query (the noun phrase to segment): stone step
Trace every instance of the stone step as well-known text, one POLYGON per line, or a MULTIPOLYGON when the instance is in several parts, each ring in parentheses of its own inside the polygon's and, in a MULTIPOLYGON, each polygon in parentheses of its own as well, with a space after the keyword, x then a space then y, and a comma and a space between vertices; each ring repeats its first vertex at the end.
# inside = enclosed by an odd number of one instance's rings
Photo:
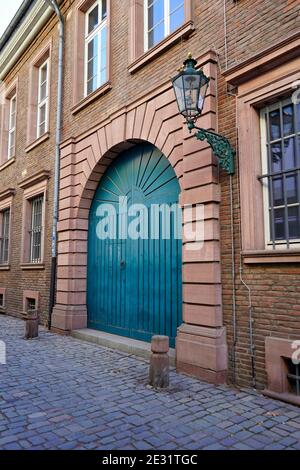
MULTIPOLYGON (((115 335, 108 333, 96 330, 90 329, 82 329, 78 330, 74 330, 71 332, 71 336, 78 339, 112 349, 118 350, 136 356, 141 357, 145 359, 149 359, 151 352, 151 347, 150 343, 141 341, 126 337, 115 335)), ((175 349, 170 348, 169 353, 170 361, 170 365, 174 367, 175 365, 175 349)))

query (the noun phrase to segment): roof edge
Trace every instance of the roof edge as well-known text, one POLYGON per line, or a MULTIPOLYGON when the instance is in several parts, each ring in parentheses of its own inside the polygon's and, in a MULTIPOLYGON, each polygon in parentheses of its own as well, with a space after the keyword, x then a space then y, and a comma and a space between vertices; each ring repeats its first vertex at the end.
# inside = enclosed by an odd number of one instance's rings
POLYGON ((6 29, 0 39, 0 51, 3 49, 12 36, 19 25, 24 19, 27 13, 35 2, 37 0, 24 0, 11 21, 6 29))

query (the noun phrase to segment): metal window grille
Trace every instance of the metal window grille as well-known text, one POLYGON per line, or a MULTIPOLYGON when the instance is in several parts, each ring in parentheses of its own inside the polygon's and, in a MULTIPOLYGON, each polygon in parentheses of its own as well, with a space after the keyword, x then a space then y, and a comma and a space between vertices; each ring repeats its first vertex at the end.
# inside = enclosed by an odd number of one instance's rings
POLYGON ((288 360, 288 372, 287 376, 290 386, 292 393, 297 394, 295 395, 300 396, 300 364, 295 364, 290 360, 288 360))
POLYGON ((0 264, 7 264, 8 262, 9 246, 9 230, 10 214, 10 210, 8 209, 4 211, 3 210, 2 215, 1 233, 0 240, 0 264))
POLYGON ((31 298, 27 298, 27 312, 32 312, 36 310, 36 299, 31 298))
POLYGON ((277 103, 264 109, 262 113, 263 123, 266 129, 266 138, 267 172, 258 178, 264 183, 267 181, 268 193, 268 201, 269 237, 267 244, 273 246, 274 249, 281 245, 285 247, 289 248, 291 244, 300 244, 300 125, 300 106, 291 102, 291 100, 277 102, 277 103))
POLYGON ((29 231, 30 237, 30 263, 40 263, 42 256, 42 233, 43 229, 42 225, 43 203, 43 196, 39 196, 31 200, 31 227, 29 231))

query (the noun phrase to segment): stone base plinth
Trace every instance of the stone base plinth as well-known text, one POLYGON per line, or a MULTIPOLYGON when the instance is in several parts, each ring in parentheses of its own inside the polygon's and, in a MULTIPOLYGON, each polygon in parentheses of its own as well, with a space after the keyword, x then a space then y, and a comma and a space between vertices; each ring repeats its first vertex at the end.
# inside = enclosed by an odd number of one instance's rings
POLYGON ((188 374, 212 383, 219 384, 226 382, 228 354, 226 340, 226 330, 224 327, 218 328, 210 328, 192 325, 184 324, 178 330, 176 342, 176 366, 178 371, 188 374))
POLYGON ((52 314, 52 318, 51 327, 55 332, 61 332, 68 333, 71 331, 80 329, 87 328, 87 312, 85 307, 70 306, 56 305, 53 310, 52 314))

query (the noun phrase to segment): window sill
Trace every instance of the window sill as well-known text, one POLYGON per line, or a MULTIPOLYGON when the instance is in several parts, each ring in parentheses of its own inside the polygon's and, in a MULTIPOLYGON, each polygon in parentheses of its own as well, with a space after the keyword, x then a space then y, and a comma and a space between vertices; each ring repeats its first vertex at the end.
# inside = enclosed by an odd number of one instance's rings
POLYGON ((292 263, 300 263, 300 250, 286 249, 288 250, 258 250, 246 251, 242 252, 243 260, 245 264, 257 264, 292 263))
POLYGON ((9 159, 4 163, 0 166, 0 171, 4 170, 6 168, 15 162, 15 157, 13 157, 9 159))
POLYGON ((4 307, 0 306, 0 314, 5 314, 6 312, 6 307, 4 307))
POLYGON ((294 404, 292 405, 300 406, 300 397, 297 397, 299 396, 287 392, 283 393, 274 392, 274 391, 267 389, 263 390, 263 392, 264 395, 274 399, 283 401, 287 403, 294 404))
POLYGON ((129 65, 128 70, 131 74, 136 72, 138 70, 161 54, 180 40, 185 37, 189 36, 194 30, 194 25, 193 21, 188 21, 178 29, 169 35, 156 45, 150 49, 137 59, 129 65))
POLYGON ((0 265, 0 271, 9 271, 10 269, 10 265, 0 265))
POLYGON ((35 148, 42 143, 49 139, 51 133, 47 132, 46 133, 34 141, 25 148, 25 152, 27 153, 34 149, 35 148))
POLYGON ((91 103, 111 90, 112 87, 111 82, 108 81, 99 88, 89 95, 82 99, 75 105, 71 108, 72 115, 77 113, 83 109, 91 103))
POLYGON ((41 270, 45 269, 45 265, 43 263, 37 264, 27 263, 25 263, 20 265, 22 270, 41 270))

